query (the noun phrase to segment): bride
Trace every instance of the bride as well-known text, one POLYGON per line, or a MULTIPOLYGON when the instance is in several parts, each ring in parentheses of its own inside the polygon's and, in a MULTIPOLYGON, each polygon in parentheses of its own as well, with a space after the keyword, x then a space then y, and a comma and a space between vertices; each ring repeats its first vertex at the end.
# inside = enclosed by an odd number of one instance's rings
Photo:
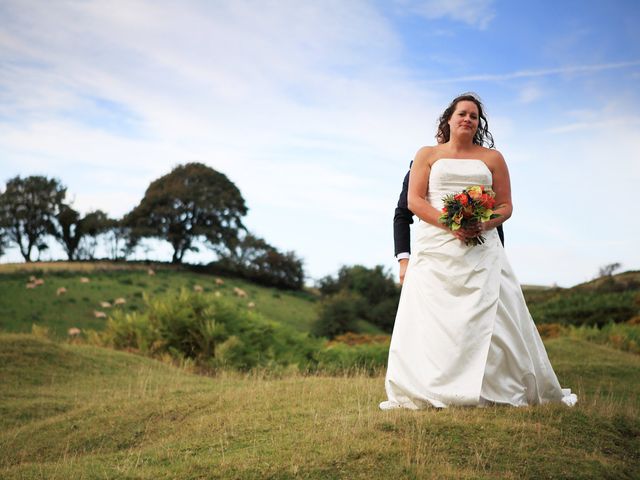
POLYGON ((441 116, 437 134, 438 146, 420 148, 411 167, 408 196, 408 207, 420 220, 414 227, 415 242, 405 277, 391 341, 385 385, 388 400, 380 404, 381 409, 403 408, 418 409, 433 406, 504 404, 519 406, 556 402, 574 405, 578 398, 570 390, 561 388, 528 310, 518 282, 509 264, 495 228, 512 215, 509 173, 503 156, 495 149, 480 100, 474 94, 464 94, 454 99, 441 116), (491 187, 495 193, 497 218, 453 232, 438 222, 445 194, 458 193, 472 185, 491 187), (465 240, 481 235, 486 239, 482 245, 466 246, 465 240))

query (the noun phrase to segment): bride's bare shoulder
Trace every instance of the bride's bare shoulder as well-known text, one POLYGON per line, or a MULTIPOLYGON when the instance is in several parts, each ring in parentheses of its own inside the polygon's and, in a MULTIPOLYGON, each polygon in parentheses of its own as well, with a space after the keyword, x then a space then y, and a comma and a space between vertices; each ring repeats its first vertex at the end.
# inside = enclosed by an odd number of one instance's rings
POLYGON ((504 158, 500 151, 496 149, 491 148, 481 147, 481 157, 486 163, 491 165, 502 164, 505 162, 504 158))
POLYGON ((437 146, 423 146, 416 153, 414 161, 420 164, 430 165, 436 157, 438 148, 437 146))

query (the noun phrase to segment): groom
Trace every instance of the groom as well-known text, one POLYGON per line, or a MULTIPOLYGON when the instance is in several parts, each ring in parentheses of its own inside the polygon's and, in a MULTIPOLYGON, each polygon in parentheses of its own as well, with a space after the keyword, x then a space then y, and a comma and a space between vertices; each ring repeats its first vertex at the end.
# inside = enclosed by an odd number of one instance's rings
MULTIPOLYGON (((413 213, 408 209, 407 196, 410 171, 404 177, 402 188, 394 215, 394 234, 395 256, 399 263, 400 268, 399 275, 401 284, 403 283, 410 255, 410 226, 413 222, 413 213)), ((497 229, 500 240, 504 247, 504 237, 502 224, 497 229)))

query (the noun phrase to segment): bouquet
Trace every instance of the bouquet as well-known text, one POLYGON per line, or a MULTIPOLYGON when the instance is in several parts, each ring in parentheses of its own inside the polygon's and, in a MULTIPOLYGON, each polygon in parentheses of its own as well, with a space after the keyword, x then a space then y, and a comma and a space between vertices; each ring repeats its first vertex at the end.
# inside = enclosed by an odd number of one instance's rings
MULTIPOLYGON (((495 214, 492 209, 495 205, 495 193, 490 187, 486 187, 479 185, 468 187, 461 192, 456 194, 449 194, 443 197, 444 206, 442 210, 442 214, 439 218, 439 222, 445 225, 453 231, 470 226, 475 223, 484 222, 500 216, 499 214, 495 214)), ((466 239, 465 245, 476 245, 484 243, 485 239, 482 235, 466 239)))

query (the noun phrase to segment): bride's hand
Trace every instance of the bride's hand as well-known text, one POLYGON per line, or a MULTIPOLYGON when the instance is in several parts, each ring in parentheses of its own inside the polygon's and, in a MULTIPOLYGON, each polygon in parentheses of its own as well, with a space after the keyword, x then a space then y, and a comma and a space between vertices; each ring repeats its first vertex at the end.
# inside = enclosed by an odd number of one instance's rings
POLYGON ((477 237, 482 234, 483 230, 484 230, 482 224, 478 222, 479 223, 473 223, 464 228, 462 228, 454 232, 452 232, 455 237, 462 241, 473 238, 477 237))

